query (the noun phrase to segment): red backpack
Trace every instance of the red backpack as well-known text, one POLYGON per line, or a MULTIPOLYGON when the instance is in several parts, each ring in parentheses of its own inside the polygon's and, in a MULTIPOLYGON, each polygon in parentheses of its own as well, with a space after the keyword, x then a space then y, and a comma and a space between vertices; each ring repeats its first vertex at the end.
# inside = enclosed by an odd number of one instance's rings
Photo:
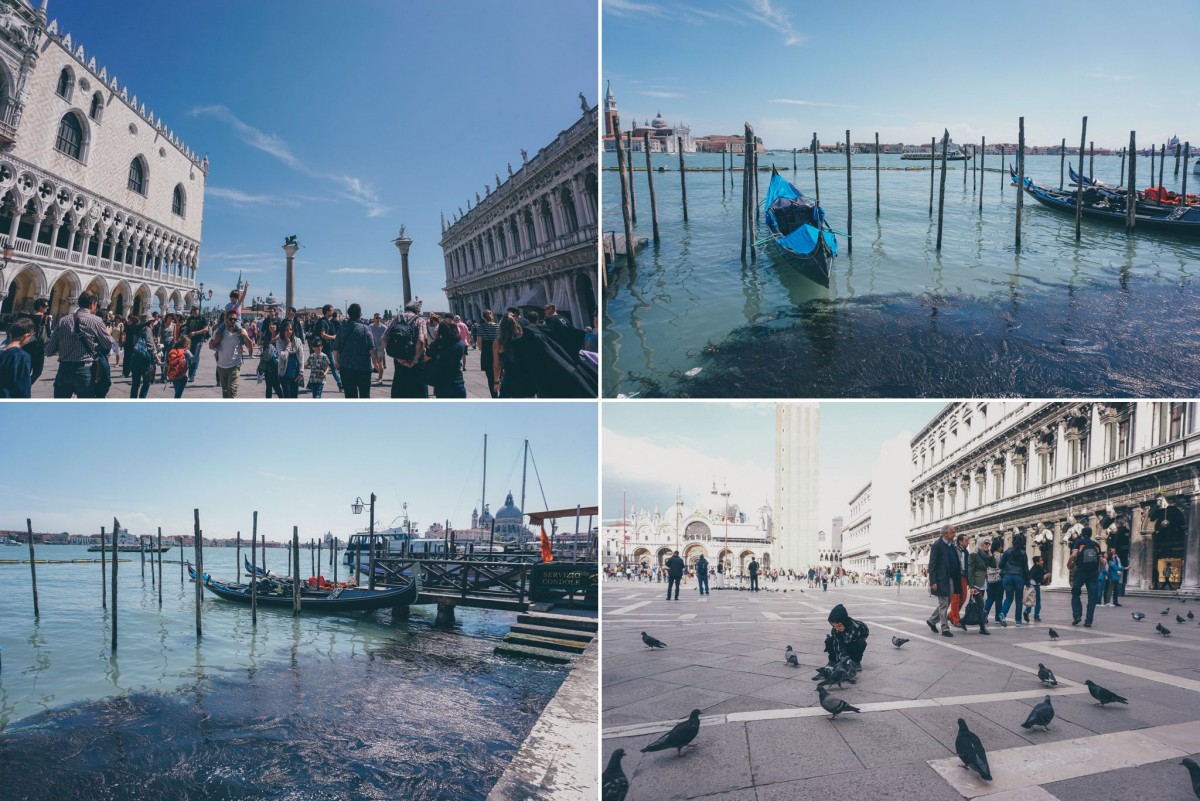
POLYGON ((168 354, 167 373, 167 378, 173 381, 187 376, 187 358, 188 352, 186 349, 177 347, 170 350, 168 354))

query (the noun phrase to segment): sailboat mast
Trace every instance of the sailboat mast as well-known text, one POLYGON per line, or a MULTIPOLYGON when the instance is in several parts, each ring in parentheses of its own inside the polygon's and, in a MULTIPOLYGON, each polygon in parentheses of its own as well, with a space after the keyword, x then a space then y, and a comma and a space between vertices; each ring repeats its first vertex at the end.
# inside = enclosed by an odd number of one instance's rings
POLYGON ((524 439, 524 456, 521 491, 521 502, 520 506, 523 515, 525 508, 526 480, 526 476, 528 460, 528 440, 524 439))
POLYGON ((486 488, 487 466, 487 435, 486 432, 484 436, 483 457, 483 471, 481 495, 480 515, 482 516, 486 503, 486 488))

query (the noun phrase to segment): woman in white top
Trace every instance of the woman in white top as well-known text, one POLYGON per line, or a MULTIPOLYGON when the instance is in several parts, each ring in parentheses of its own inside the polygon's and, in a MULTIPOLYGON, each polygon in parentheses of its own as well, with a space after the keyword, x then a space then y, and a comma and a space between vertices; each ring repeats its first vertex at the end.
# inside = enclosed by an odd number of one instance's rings
POLYGON ((283 398, 298 398, 298 386, 303 382, 302 368, 307 354, 302 340, 295 334, 291 320, 286 319, 281 322, 279 337, 274 343, 278 354, 279 379, 283 398))

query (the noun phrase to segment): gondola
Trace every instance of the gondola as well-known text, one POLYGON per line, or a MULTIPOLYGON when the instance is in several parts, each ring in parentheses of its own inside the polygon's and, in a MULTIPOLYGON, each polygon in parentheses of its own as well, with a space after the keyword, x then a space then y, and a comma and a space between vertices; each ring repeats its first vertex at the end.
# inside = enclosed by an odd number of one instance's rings
POLYGON ((828 283, 831 260, 838 254, 838 244, 836 236, 829 226, 819 205, 805 196, 793 185, 780 176, 774 166, 764 202, 766 222, 770 232, 770 238, 789 261, 799 268, 808 269, 819 275, 823 283, 828 283))
MULTIPOLYGON (((1174 232, 1189 237, 1200 237, 1200 207, 1156 206, 1138 203, 1135 212, 1135 229, 1145 229, 1174 232)), ((1082 216, 1121 225, 1126 223, 1125 201, 1122 193, 1106 194, 1094 187, 1085 188, 1082 216)), ((1076 193, 1042 187, 1026 176, 1024 188, 1025 192, 1046 207, 1071 215, 1076 213, 1076 193)))
MULTIPOLYGON (((1139 206, 1149 206, 1157 208, 1165 206, 1179 206, 1179 194, 1167 191, 1162 187, 1151 187, 1145 190, 1139 190, 1137 194, 1139 206), (1163 197, 1162 202, 1157 198, 1160 193, 1163 197)), ((1083 178, 1082 183, 1085 188, 1094 188, 1106 196, 1124 198, 1125 194, 1123 189, 1112 187, 1100 182, 1094 178, 1083 178)), ((1200 197, 1193 193, 1188 193, 1188 200, 1187 205, 1195 206, 1200 204, 1200 197)), ((1081 183, 1080 176, 1072 167, 1068 166, 1070 177, 1073 183, 1077 184, 1081 183)))
MULTIPOLYGON (((413 605, 421 592, 418 578, 403 587, 372 590, 366 587, 343 587, 330 590, 316 590, 302 584, 300 593, 301 609, 316 612, 347 612, 370 611, 391 607, 413 605)), ((293 603, 291 583, 287 580, 268 579, 257 584, 257 603, 261 606, 290 608, 293 603)), ((251 603, 251 586, 239 584, 224 584, 205 574, 204 588, 224 600, 245 604, 251 603)), ((189 574, 195 579, 195 570, 189 564, 189 574)))

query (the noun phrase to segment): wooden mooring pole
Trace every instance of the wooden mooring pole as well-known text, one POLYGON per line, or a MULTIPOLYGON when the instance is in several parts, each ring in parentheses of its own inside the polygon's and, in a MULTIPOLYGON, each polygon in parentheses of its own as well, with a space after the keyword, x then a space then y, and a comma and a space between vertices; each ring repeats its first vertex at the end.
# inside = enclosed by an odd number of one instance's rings
POLYGON ((797 164, 797 148, 794 147, 792 150, 793 160, 793 176, 797 173, 798 169, 797 164))
POLYGON ((1178 177, 1180 169, 1180 163, 1181 145, 1177 142, 1175 150, 1174 171, 1174 177, 1178 177))
POLYGON ((986 152, 986 137, 981 137, 981 143, 979 169, 981 175, 980 180, 981 185, 979 195, 979 213, 982 214, 983 204, 983 195, 982 186, 984 174, 984 167, 986 152))
POLYGON ((852 158, 850 140, 850 130, 847 128, 845 144, 847 183, 847 233, 846 237, 847 249, 848 254, 852 253, 852 247, 853 243, 852 234, 852 169, 851 164, 852 158))
MULTIPOLYGON (((629 180, 627 172, 626 157, 618 120, 613 120, 617 133, 613 140, 616 148, 621 189, 622 211, 622 218, 625 235, 625 246, 627 263, 631 269, 635 266, 635 251, 630 210, 629 180)), ((264 567, 265 565, 265 549, 264 551, 264 567)))
POLYGON ((1155 166, 1156 144, 1152 143, 1150 158, 1150 180, 1153 184, 1155 176, 1155 166))
MULTIPOLYGON (((257 523, 258 511, 253 511, 252 534, 252 544, 251 595, 252 627, 256 627, 257 621, 257 575, 258 571, 257 532, 257 523)), ((239 564, 239 575, 241 571, 241 567, 239 564)))
MULTIPOLYGON (((748 187, 747 182, 743 180, 742 188, 741 221, 741 234, 740 257, 744 264, 746 260, 747 254, 747 248, 750 242, 749 235, 749 221, 747 212, 748 198, 748 187)), ((750 142, 750 127, 748 123, 745 123, 744 130, 744 142, 750 142)), ((746 163, 748 158, 744 148, 743 157, 743 162, 746 163)))
POLYGON ((677 148, 678 152, 681 187, 683 222, 688 222, 686 183, 685 160, 683 141, 681 137, 677 137, 677 148))
POLYGON ((948 129, 944 129, 942 144, 941 175, 938 208, 938 229, 936 245, 936 250, 940 252, 942 244, 943 222, 945 190, 947 162, 948 136, 948 129))
POLYGON ((931 151, 930 170, 931 174, 930 183, 929 214, 931 220, 933 215, 934 195, 934 189, 936 169, 935 159, 936 157, 936 137, 931 137, 931 151))
POLYGON ((235 564, 234 577, 240 574, 242 569, 241 564, 240 550, 241 546, 240 531, 238 531, 236 535, 236 545, 235 564))
POLYGON ((1121 160, 1120 163, 1119 172, 1121 176, 1121 180, 1123 181, 1125 177, 1126 149, 1125 147, 1122 147, 1120 155, 1121 160))
POLYGON ((199 511, 197 507, 194 511, 194 552, 196 561, 195 598, 195 611, 196 633, 197 639, 201 639, 202 633, 201 609, 203 597, 203 548, 202 533, 200 525, 199 511))
POLYGON ((875 160, 876 172, 875 176, 876 180, 876 215, 878 219, 881 213, 880 166, 880 154, 879 135, 877 131, 875 134, 875 160))
POLYGON ((120 527, 119 521, 114 517, 111 587, 111 596, 112 600, 111 615, 111 652, 115 653, 117 649, 118 637, 118 547, 120 527))
POLYGON ((1001 168, 1000 172, 1001 176, 1000 182, 1003 196, 1005 184, 1009 182, 1006 178, 1007 172, 1005 158, 1006 153, 1003 145, 999 146, 1001 158, 1001 168))
POLYGON ((323 549, 323 541, 319 537, 317 540, 317 553, 316 564, 318 569, 314 571, 314 576, 319 576, 321 573, 323 549))
MULTIPOLYGON (((298 616, 301 608, 300 591, 300 583, 298 575, 293 577, 292 585, 293 603, 293 616, 298 616)), ((294 526, 293 529, 292 551, 295 563, 298 563, 299 557, 299 547, 298 526, 294 526)))
MULTIPOLYGON (((1159 171, 1157 185, 1161 188, 1163 185, 1163 174, 1166 158, 1166 146, 1165 142, 1163 146, 1160 150, 1159 171)), ((1160 194, 1160 206, 1161 204, 1161 192, 1160 194)))
POLYGON ((1017 159, 1018 175, 1018 184, 1016 200, 1015 239, 1015 246, 1019 251, 1021 244, 1021 226, 1023 206, 1025 169, 1024 171, 1025 135, 1024 117, 1019 117, 1019 129, 1017 159))
POLYGON ((35 619, 40 616, 39 604, 37 587, 35 550, 31 520, 27 518, 27 527, 28 545, 30 560, 32 587, 33 606, 35 619))
POLYGON ((1060 190, 1064 189, 1065 173, 1066 142, 1065 137, 1062 140, 1060 148, 1060 190))
MULTIPOLYGON (((722 196, 724 199, 727 195, 725 180, 726 160, 726 149, 722 149, 721 154, 722 158, 721 171, 722 196)), ((653 189, 651 189, 652 207, 653 209, 653 189)))
POLYGON ((144 536, 139 534, 138 538, 141 566, 141 577, 143 582, 145 577, 145 550, 146 546, 144 536))
POLYGON ((820 204, 818 160, 819 148, 819 141, 814 131, 812 141, 813 166, 814 178, 814 194, 816 205, 820 204))
POLYGON ((1181 207, 1187 204, 1187 200, 1188 163, 1190 155, 1190 142, 1185 142, 1183 146, 1183 171, 1181 193, 1181 207))
POLYGON ((1083 186, 1083 164, 1086 141, 1087 116, 1084 116, 1082 120, 1081 142, 1079 150, 1079 171, 1080 179, 1077 183, 1076 196, 1076 211, 1075 238, 1078 243, 1081 239, 1082 202, 1083 186))
POLYGON ((1126 190, 1126 229, 1129 233, 1134 231, 1136 222, 1136 203, 1137 199, 1136 188, 1136 132, 1131 130, 1129 149, 1130 155, 1128 180, 1126 190))
POLYGON ((157 557, 158 579, 158 602, 161 609, 162 604, 163 583, 162 570, 162 533, 160 525, 157 530, 157 557))
POLYGON ((754 187, 753 182, 755 178, 754 166, 755 146, 755 138, 752 126, 748 122, 745 126, 744 140, 743 179, 745 226, 749 233, 749 247, 751 264, 756 261, 757 251, 755 240, 756 234, 754 224, 754 187))
POLYGON ((1089 155, 1088 178, 1094 180, 1095 176, 1094 171, 1094 141, 1089 142, 1089 155))
POLYGON ((636 213, 635 180, 635 173, 632 161, 633 156, 632 143, 632 128, 627 134, 627 167, 629 175, 629 192, 630 214, 632 223, 636 226, 637 218, 636 213))
POLYGON ((105 534, 105 529, 102 525, 101 530, 101 541, 100 545, 102 576, 102 609, 107 609, 107 587, 106 564, 107 563, 106 550, 107 546, 105 534))
MULTIPOLYGON (((652 218, 653 241, 657 245, 660 241, 659 223, 658 221, 656 199, 650 150, 650 139, 648 131, 643 134, 643 145, 645 153, 645 157, 648 185, 649 196, 652 218)), ((723 194, 724 192, 724 183, 722 180, 723 194)))

